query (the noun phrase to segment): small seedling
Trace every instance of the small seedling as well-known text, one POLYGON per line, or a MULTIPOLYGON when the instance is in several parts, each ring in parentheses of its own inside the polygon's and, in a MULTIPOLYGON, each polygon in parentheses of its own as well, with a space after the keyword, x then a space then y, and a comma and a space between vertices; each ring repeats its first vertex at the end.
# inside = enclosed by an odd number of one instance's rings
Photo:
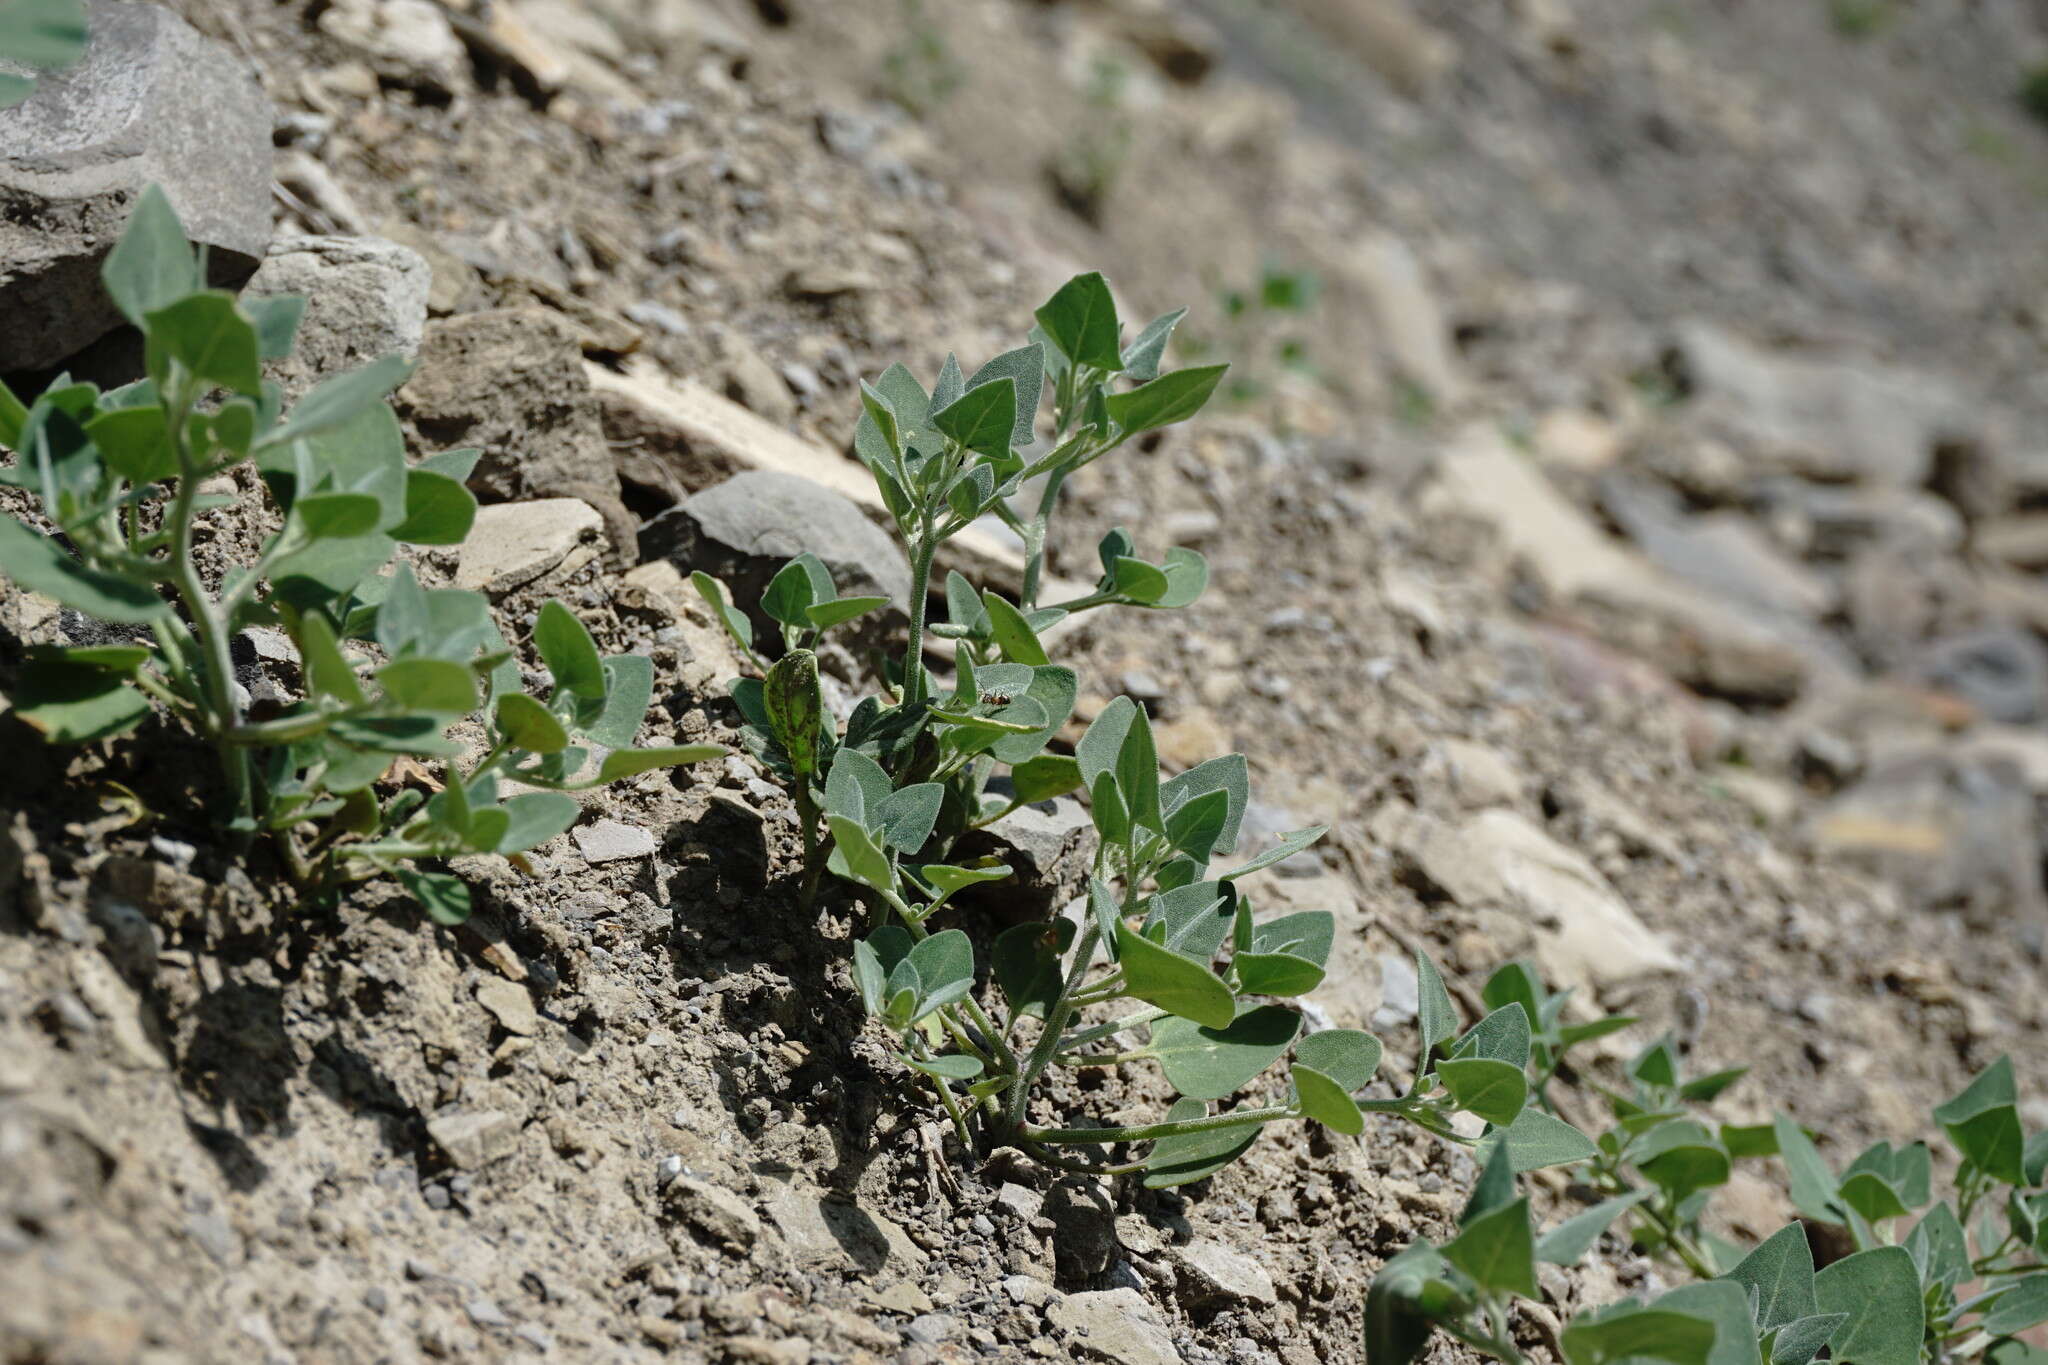
POLYGON ((721 756, 721 746, 631 747, 652 695, 653 665, 640 655, 601 656, 585 627, 559 602, 542 607, 531 640, 551 676, 544 699, 526 694, 515 658, 479 592, 423 587, 405 562, 386 572, 401 545, 458 546, 468 535, 477 507, 465 484, 477 452, 448 452, 407 465, 402 433, 386 398, 410 368, 395 355, 321 383, 288 411, 260 364, 289 354, 305 301, 285 296, 243 300, 203 287, 203 263, 160 190, 145 191, 102 273, 111 298, 145 338, 148 378, 108 392, 63 377, 26 407, 0 385, 0 444, 18 453, 0 481, 34 496, 54 536, 0 514, 0 572, 108 626, 120 643, 31 649, 9 693, 15 714, 53 741, 78 744, 124 734, 161 708, 190 724, 218 749, 229 800, 222 821, 231 832, 271 835, 289 872, 307 894, 390 871, 443 923, 467 916, 468 891, 453 875, 413 867, 415 860, 471 853, 518 854, 567 829, 579 811, 571 793, 655 768, 721 756), (193 554, 202 516, 241 499, 232 472, 252 465, 278 525, 252 561, 209 584, 193 554), (233 674, 229 642, 250 626, 283 630, 302 663, 304 697, 252 716, 233 674), (401 755, 442 763, 442 777, 380 797, 376 785, 401 755), (478 710, 490 717, 481 751, 466 755, 449 728, 478 710))

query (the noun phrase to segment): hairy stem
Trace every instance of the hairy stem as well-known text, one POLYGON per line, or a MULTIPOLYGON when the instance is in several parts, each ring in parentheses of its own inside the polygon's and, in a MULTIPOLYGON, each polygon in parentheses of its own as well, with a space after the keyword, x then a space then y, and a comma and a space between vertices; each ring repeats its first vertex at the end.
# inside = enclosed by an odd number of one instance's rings
POLYGON ((1299 1116, 1291 1106, 1277 1105, 1254 1109, 1244 1109, 1198 1119, 1161 1122, 1156 1124, 1105 1128, 1040 1128, 1021 1124, 1018 1134, 1027 1141, 1046 1144, 1099 1145, 1160 1140, 1290 1119, 1299 1116))
POLYGON ((911 564, 912 576, 909 607, 910 617, 908 644, 904 660, 904 699, 907 704, 924 700, 925 671, 922 660, 923 640, 928 609, 929 583, 938 538, 927 535, 916 542, 911 564))

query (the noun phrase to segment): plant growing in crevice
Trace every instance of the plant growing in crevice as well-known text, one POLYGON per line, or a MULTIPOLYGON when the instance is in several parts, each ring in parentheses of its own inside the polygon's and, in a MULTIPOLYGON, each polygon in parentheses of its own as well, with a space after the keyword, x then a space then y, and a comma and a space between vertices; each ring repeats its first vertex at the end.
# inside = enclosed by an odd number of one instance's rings
POLYGON ((55 742, 82 743, 128 732, 160 707, 189 723, 218 750, 228 798, 223 824, 238 836, 271 835, 289 874, 308 895, 381 871, 397 875, 437 920, 453 923, 468 914, 468 890, 452 874, 415 868, 416 860, 474 853, 517 854, 567 829, 579 810, 569 793, 650 769, 722 755, 721 746, 631 748, 652 696, 653 665, 641 656, 601 658, 586 628, 559 602, 541 609, 532 641, 552 679, 544 700, 522 691, 520 670, 481 593, 421 586, 405 562, 386 573, 401 545, 459 546, 477 509, 464 484, 477 452, 453 451, 407 465, 402 434, 386 397, 409 373, 398 356, 323 381, 288 410, 260 364, 289 354, 305 302, 285 297, 242 299, 203 287, 204 270, 166 198, 151 187, 102 271, 110 297, 145 337, 148 378, 107 392, 62 377, 26 406, 0 385, 0 444, 18 453, 0 481, 34 497, 55 535, 0 514, 0 573, 106 624, 121 643, 31 648, 8 693, 15 714, 55 742), (210 585, 194 553, 204 515, 238 500, 230 473, 252 464, 278 522, 253 559, 210 585), (232 671, 230 640, 250 626, 283 630, 302 663, 304 697, 253 716, 232 671), (380 798, 375 786, 401 755, 444 762, 444 777, 380 798), (488 714, 483 752, 469 757, 448 730, 479 709, 488 714))

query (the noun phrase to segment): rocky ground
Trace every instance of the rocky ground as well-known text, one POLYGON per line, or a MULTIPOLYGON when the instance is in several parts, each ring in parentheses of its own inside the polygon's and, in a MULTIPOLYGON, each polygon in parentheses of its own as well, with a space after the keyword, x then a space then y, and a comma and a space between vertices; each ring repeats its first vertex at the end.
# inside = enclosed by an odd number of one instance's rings
MULTIPOLYGON (((2047 136, 2010 94, 2048 45, 2039 7, 1881 5, 1870 33, 1842 5, 1610 0, 971 0, 498 0, 497 4, 180 2, 207 55, 151 89, 150 128, 213 116, 204 144, 163 136, 70 218, 51 217, 20 111, 0 117, 0 299, 45 255, 90 254, 137 176, 188 177, 216 212, 220 268, 314 300, 292 387, 393 348, 421 361, 398 404, 419 449, 482 445, 477 536, 419 568, 490 592, 509 627, 559 596, 612 648, 650 652, 662 683, 643 739, 732 739, 731 654, 681 582, 689 567, 754 568, 762 528, 797 532, 848 578, 904 579, 856 506, 855 379, 1002 349, 1068 273, 1104 269, 1134 316, 1189 303, 1189 349, 1239 363, 1230 405, 1074 482, 1054 569, 1082 576, 1107 525, 1200 548, 1216 575, 1190 612, 1094 618, 1064 643, 1084 676, 1084 716, 1121 691, 1150 707, 1170 766, 1242 748, 1271 828, 1330 821, 1327 845, 1259 877, 1261 905, 1337 910, 1342 930, 1320 1011, 1413 1052, 1414 943, 1470 984, 1512 956, 1642 1019, 1603 1063, 1670 1029, 1706 1068, 1755 1068, 1717 1107, 1732 1122, 1788 1109, 1842 1153, 1927 1133, 1926 1108, 2002 1051, 2040 1080, 2043 795, 2048 793, 2048 446, 2040 440, 2047 136)), ((792 810, 745 760, 645 776, 606 793, 525 872, 477 859, 478 916, 446 931, 378 883, 331 911, 294 912, 262 860, 236 863, 203 817, 205 754, 165 724, 82 754, 46 750, 6 716, 0 898, 0 1349, 18 1362, 492 1359, 1351 1361, 1372 1270, 1454 1216, 1473 1173, 1465 1156, 1394 1126, 1352 1140, 1275 1130, 1237 1168, 1176 1194, 1066 1179, 957 1147, 870 1038, 846 972, 849 908, 797 909, 792 810)), ((1519 1325, 1538 1349, 1559 1314, 1660 1283, 1667 1271, 1611 1245, 1519 1325)), ((80 624, 13 591, 0 598, 0 668, 80 624)), ((1756 1168, 1720 1201, 1723 1231, 1755 1236, 1787 1216, 1774 1171, 1756 1168)), ((1165 1098, 1159 1077, 1137 1067, 1065 1098, 1101 1116, 1165 1098)), ((1014 834, 1051 889, 1072 846, 1057 812, 1014 834)), ((206 554, 231 562, 256 524, 243 507, 221 513, 206 554)), ((294 667, 253 646, 244 683, 289 691, 294 667)), ((960 565, 1001 584, 1015 557, 985 537, 960 565)), ((7 354, 12 371, 54 369, 77 337, 7 354)), ((141 24, 123 42, 183 54, 184 30, 141 24)), ((72 363, 118 370, 118 339, 72 363)))

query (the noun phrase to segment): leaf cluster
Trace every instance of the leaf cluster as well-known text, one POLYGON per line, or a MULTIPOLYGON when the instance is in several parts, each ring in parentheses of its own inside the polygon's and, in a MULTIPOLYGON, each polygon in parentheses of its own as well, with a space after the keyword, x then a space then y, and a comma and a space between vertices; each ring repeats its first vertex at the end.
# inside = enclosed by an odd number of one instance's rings
POLYGON ((579 808, 569 793, 658 767, 722 754, 717 745, 635 751, 631 744, 652 697, 653 665, 641 655, 601 657, 586 628, 559 602, 543 606, 531 641, 551 679, 544 697, 526 694, 514 654, 479 592, 422 586, 398 555, 400 545, 457 546, 469 535, 477 504, 465 485, 478 453, 458 450, 410 463, 388 396, 409 371, 397 356, 325 380, 289 409, 261 365, 289 354, 305 302, 297 298, 243 299, 205 287, 201 263, 164 195, 147 190, 102 272, 110 297, 144 337, 148 377, 110 391, 61 377, 27 406, 0 385, 0 443, 18 453, 0 480, 32 494, 55 535, 0 515, 0 567, 13 582, 126 631, 134 643, 32 649, 9 694, 15 713, 54 742, 81 743, 124 734, 161 707, 188 721, 217 747, 234 803, 229 828, 274 836, 292 874, 311 891, 380 871, 395 872, 438 920, 466 916, 468 893, 453 876, 409 867, 413 860, 469 853, 517 854, 567 829, 579 808), (253 561, 210 588, 192 560, 198 518, 236 497, 201 491, 251 465, 278 523, 253 561), (232 674, 229 640, 252 626, 282 630, 302 661, 303 695, 252 717, 232 674), (378 783, 400 756, 444 763, 443 779, 381 796, 378 783), (450 727, 480 711, 488 721, 489 748, 465 763, 450 727))

